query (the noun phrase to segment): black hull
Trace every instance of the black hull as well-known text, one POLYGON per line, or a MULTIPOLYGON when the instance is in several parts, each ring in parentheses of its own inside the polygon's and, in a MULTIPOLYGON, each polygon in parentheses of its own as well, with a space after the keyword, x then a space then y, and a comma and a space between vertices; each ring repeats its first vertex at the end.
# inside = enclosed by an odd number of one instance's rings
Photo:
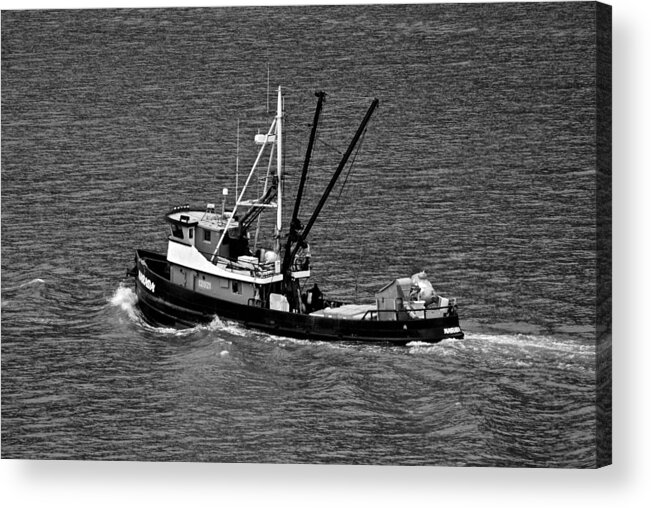
POLYGON ((166 263, 164 255, 138 250, 136 257, 136 290, 139 307, 148 321, 155 325, 184 328, 211 322, 215 316, 225 319, 237 321, 246 327, 281 336, 312 340, 330 341, 383 342, 403 345, 415 341, 434 343, 449 338, 463 339, 463 333, 459 326, 458 316, 400 321, 347 320, 278 311, 221 300, 194 292, 171 283, 148 265, 157 263, 160 267, 166 263), (142 279, 148 283, 148 288, 142 279))

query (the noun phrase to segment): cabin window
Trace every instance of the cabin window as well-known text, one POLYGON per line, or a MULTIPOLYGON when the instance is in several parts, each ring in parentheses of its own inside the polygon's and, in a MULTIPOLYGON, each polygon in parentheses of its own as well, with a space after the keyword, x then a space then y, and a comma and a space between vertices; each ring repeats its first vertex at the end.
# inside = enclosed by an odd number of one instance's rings
POLYGON ((209 242, 211 242, 211 231, 209 230, 204 229, 204 241, 209 242))
POLYGON ((171 224, 171 228, 172 236, 178 238, 183 239, 183 231, 180 225, 173 223, 175 224, 171 224))
POLYGON ((193 239, 194 228, 191 228, 187 231, 189 231, 189 238, 192 239, 193 239))
POLYGON ((232 284, 232 292, 235 293, 241 293, 239 284, 237 281, 233 281, 232 284))

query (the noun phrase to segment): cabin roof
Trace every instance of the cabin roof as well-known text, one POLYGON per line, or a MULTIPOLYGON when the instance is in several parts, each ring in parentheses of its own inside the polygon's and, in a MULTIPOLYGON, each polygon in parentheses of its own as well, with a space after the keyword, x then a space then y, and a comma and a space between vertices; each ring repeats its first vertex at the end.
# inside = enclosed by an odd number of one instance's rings
MULTIPOLYGON (((227 219, 220 214, 212 213, 207 213, 206 210, 191 209, 184 207, 178 207, 167 213, 165 217, 168 222, 178 224, 182 226, 199 226, 205 229, 216 231, 222 231, 227 223, 227 219)), ((229 230, 239 227, 239 222, 236 220, 230 221, 229 230)), ((226 212, 227 217, 231 212, 226 212)))

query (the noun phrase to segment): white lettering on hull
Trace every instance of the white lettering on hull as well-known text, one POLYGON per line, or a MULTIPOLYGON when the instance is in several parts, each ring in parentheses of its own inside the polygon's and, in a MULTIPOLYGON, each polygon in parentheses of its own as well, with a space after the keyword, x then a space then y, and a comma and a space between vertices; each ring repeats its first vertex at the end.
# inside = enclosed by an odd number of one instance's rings
POLYGON ((212 282, 201 279, 198 279, 198 286, 203 289, 210 290, 211 290, 211 283, 212 282))
POLYGON ((460 327, 451 327, 449 328, 444 328, 444 334, 449 334, 460 333, 461 331, 460 327))
POLYGON ((154 283, 146 277, 143 273, 139 271, 139 273, 138 277, 140 281, 150 292, 154 293, 155 291, 155 283, 154 283))

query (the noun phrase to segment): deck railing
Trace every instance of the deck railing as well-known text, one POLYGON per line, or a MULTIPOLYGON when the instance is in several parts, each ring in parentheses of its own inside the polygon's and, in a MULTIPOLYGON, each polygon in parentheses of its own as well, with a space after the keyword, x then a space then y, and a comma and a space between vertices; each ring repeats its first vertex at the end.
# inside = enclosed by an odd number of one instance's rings
MULTIPOLYGON (((386 309, 374 309, 366 311, 361 320, 378 320, 381 315, 393 314, 396 321, 404 321, 414 319, 427 319, 429 311, 430 318, 451 316, 456 315, 456 307, 448 306, 444 306, 440 307, 435 307, 415 309, 408 309, 406 308, 398 310, 386 309), (446 311, 442 315, 440 311, 446 311)), ((383 319, 387 321, 392 319, 383 319)))
MULTIPOLYGON (((430 318, 453 316, 457 314, 456 306, 443 306, 439 307, 434 307, 418 309, 403 309, 399 310, 381 309, 379 310, 375 309, 367 310, 363 315, 361 320, 369 320, 373 321, 378 320, 380 314, 393 314, 395 317, 395 321, 403 321, 423 319, 428 319, 428 311, 430 318), (441 316, 440 311, 446 311, 441 316)), ((247 304, 250 306, 266 308, 268 302, 255 298, 249 298, 247 304)), ((344 304, 342 302, 330 301, 326 301, 326 307, 336 308, 344 304)), ((388 321, 392 319, 385 319, 388 321)))

